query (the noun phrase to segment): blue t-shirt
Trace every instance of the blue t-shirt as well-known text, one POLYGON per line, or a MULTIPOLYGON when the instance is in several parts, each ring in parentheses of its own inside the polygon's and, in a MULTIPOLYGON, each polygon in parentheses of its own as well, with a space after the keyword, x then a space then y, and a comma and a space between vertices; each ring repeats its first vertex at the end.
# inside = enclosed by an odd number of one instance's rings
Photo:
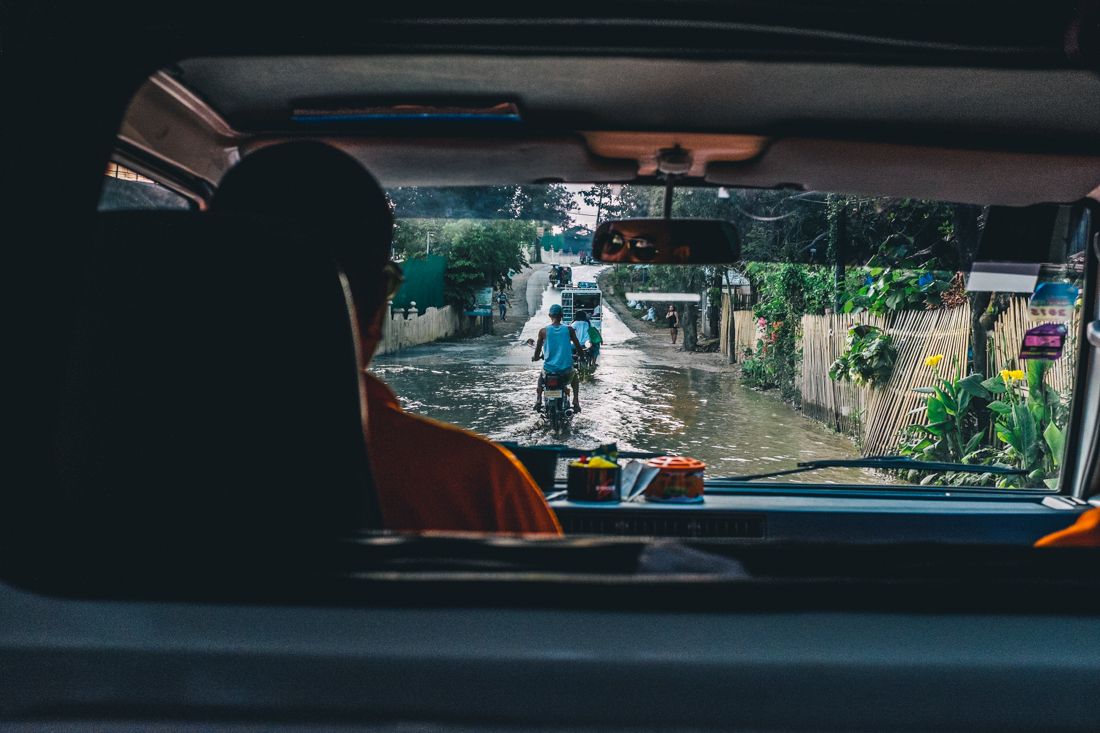
POLYGON ((544 344, 544 367, 547 372, 563 372, 572 368, 573 364, 570 331, 569 326, 561 325, 547 325, 546 330, 546 338, 544 344))

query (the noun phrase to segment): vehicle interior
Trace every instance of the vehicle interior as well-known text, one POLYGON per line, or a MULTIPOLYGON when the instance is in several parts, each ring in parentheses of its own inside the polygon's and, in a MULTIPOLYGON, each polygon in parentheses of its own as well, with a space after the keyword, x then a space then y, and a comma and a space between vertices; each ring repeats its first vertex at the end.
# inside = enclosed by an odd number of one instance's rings
POLYGON ((1100 6, 1096 3, 932 4, 706 2, 553 8, 319 5, 280 15, 245 5, 174 9, 8 7, 0 17, 0 67, 7 93, 3 292, 6 336, 0 524, 0 725, 6 729, 329 730, 1094 730, 1100 717, 1097 549, 1033 546, 1100 506, 1100 6), (332 244, 340 231, 227 208, 235 167, 304 140, 340 151, 371 175, 386 198, 385 216, 352 196, 327 202, 361 214, 407 277, 434 251, 455 261, 465 233, 503 231, 522 253, 517 330, 374 352, 372 328, 399 315, 396 278, 379 310, 355 279, 363 261, 332 244), (512 455, 561 535, 397 525, 378 445, 412 465, 462 460, 426 441, 395 447, 369 431, 365 373, 384 384, 396 409, 472 431, 512 455), (567 323, 599 306, 600 366, 576 389, 585 406, 564 430, 545 428, 531 349, 560 303, 567 323), (704 300, 753 336, 709 334, 729 359, 703 369, 686 352, 644 350, 643 305, 683 312, 704 300), (814 355, 817 323, 836 344, 890 331, 897 348, 886 377, 814 355), (551 288, 542 240, 572 227, 590 236, 594 264, 574 264, 570 290, 551 288), (694 493, 664 500, 636 482, 652 461, 706 463, 694 493), (613 501, 574 494, 580 460, 618 458, 613 501), (799 412, 763 374, 788 336, 797 346, 799 412), (811 368, 857 409, 816 423, 811 368), (699 275, 680 293, 657 292, 690 268, 699 275), (776 293, 797 277, 807 303, 776 293), (741 307, 733 282, 753 284, 741 307), (590 214, 588 191, 607 193, 590 214))

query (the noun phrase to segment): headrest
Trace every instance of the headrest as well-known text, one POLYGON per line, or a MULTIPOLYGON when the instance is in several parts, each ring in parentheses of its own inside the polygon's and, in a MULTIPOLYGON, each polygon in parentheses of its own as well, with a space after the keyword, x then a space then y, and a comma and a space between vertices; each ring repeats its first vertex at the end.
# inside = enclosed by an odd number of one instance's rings
POLYGON ((347 305, 331 250, 280 223, 206 213, 120 212, 100 214, 96 239, 90 245, 61 405, 56 445, 61 484, 84 534, 94 539, 120 537, 131 543, 196 552, 230 546, 298 546, 363 526, 370 475, 360 416, 357 367, 347 305))
POLYGON ((317 141, 296 141, 263 148, 251 153, 227 172, 219 185, 211 206, 214 213, 259 216, 268 220, 302 224, 330 241, 349 276, 362 278, 377 274, 390 257, 393 232, 393 217, 387 197, 369 172, 356 159, 333 147, 317 141))

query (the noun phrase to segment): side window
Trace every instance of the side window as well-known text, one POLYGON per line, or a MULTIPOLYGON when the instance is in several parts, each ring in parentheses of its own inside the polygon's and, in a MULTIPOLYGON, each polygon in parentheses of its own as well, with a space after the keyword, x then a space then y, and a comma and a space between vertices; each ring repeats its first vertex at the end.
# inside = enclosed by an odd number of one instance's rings
POLYGON ((160 184, 120 165, 110 162, 107 168, 98 209, 100 211, 141 210, 187 210, 191 208, 191 203, 187 198, 160 184))

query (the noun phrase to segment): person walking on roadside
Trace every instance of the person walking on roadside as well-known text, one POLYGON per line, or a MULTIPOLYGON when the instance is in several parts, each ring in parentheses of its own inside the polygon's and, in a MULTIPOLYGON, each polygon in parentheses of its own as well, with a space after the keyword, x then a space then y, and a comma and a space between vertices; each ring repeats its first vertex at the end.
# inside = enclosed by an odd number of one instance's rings
POLYGON ((509 305, 508 296, 502 289, 497 298, 500 314, 500 320, 502 321, 506 320, 506 312, 509 305))
POLYGON ((666 317, 671 337, 671 343, 676 345, 679 325, 679 318, 672 304, 670 304, 666 317))

